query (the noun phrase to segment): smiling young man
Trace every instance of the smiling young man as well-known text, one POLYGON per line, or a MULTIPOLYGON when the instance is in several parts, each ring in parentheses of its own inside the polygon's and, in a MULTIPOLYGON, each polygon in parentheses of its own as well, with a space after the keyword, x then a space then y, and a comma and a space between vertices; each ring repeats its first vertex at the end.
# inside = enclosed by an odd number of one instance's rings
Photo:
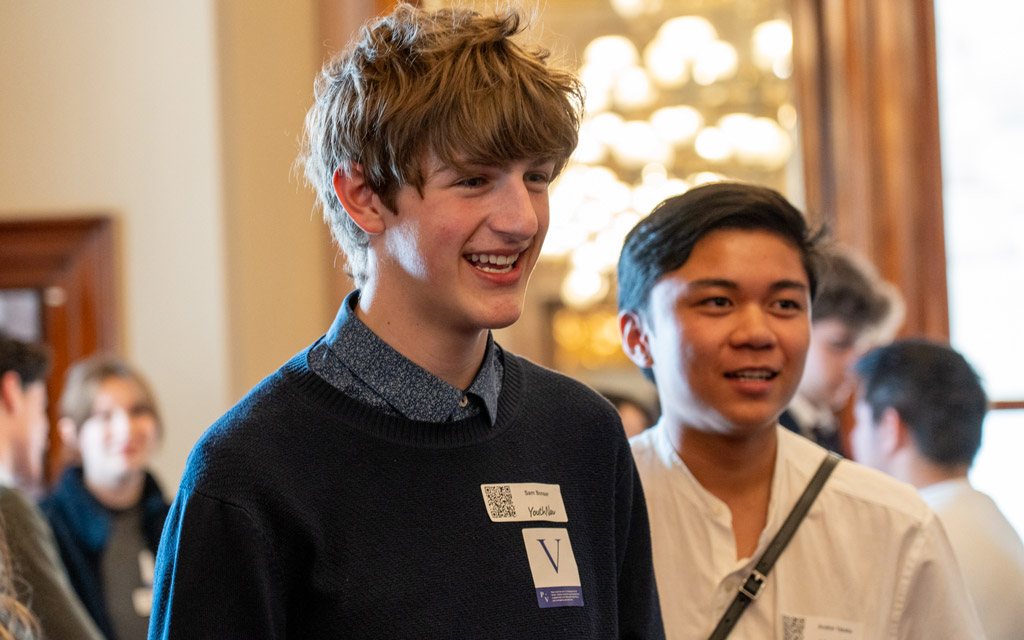
MULTIPOLYGON (((618 267, 620 326, 624 351, 656 384, 663 414, 656 426, 630 440, 649 505, 655 565, 668 638, 708 638, 763 554, 828 451, 778 425, 777 420, 800 381, 810 337, 810 310, 816 287, 817 246, 800 213, 778 193, 766 188, 734 182, 702 186, 663 202, 628 235, 618 267)), ((942 527, 912 489, 876 472, 846 461, 839 464, 729 637, 750 639, 811 637, 829 639, 978 638, 980 631, 942 527)))
POLYGON ((192 453, 158 553, 151 638, 663 638, 643 493, 616 410, 590 389, 502 350, 489 331, 516 322, 548 225, 548 187, 576 145, 581 95, 576 78, 545 66, 546 53, 512 41, 524 26, 516 13, 486 18, 465 10, 424 11, 401 4, 391 15, 366 26, 355 43, 324 67, 308 117, 304 164, 358 288, 347 297, 329 331, 259 385, 206 433, 192 453))

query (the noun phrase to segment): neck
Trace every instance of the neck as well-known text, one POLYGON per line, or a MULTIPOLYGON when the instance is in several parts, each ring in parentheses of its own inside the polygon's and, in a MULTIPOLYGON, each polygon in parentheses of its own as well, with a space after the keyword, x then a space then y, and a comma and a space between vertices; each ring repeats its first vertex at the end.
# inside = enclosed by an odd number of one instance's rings
POLYGON ((753 435, 732 437, 718 434, 711 434, 684 426, 675 431, 673 445, 687 467, 702 486, 718 498, 725 500, 731 496, 746 494, 760 487, 770 486, 774 470, 777 442, 777 434, 774 427, 762 430, 753 435))
POLYGON ((919 455, 911 455, 902 463, 902 472, 892 474, 919 489, 925 488, 949 480, 966 479, 969 471, 969 465, 939 465, 919 455))
POLYGON ((6 438, 0 438, 0 486, 5 486, 17 488, 36 498, 42 498, 45 488, 40 481, 34 481, 31 473, 27 473, 23 466, 19 466, 14 446, 6 438))
POLYGON ((13 482, 13 457, 10 443, 0 437, 0 485, 6 485, 13 482))
POLYGON ((748 558, 756 551, 761 534, 767 522, 777 445, 777 433, 772 426, 747 436, 728 436, 700 431, 685 426, 675 430, 673 445, 687 467, 701 486, 728 506, 732 515, 732 524, 738 558, 748 558))
POLYGON ((135 506, 141 500, 145 481, 145 472, 140 470, 126 473, 115 478, 98 478, 91 476, 86 472, 84 476, 85 485, 89 491, 101 504, 110 509, 121 510, 135 506))
POLYGON ((392 313, 376 304, 372 296, 361 292, 356 314, 367 327, 393 348, 414 363, 459 389, 468 388, 479 370, 486 349, 488 334, 487 330, 460 331, 449 326, 439 326, 423 318, 408 318, 399 313, 392 313))

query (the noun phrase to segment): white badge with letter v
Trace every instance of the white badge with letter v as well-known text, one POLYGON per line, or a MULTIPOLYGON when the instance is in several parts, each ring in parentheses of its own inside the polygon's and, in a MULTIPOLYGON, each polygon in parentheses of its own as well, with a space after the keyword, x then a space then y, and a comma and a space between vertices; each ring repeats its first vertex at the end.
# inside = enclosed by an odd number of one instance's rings
POLYGON ((543 608, 574 606, 584 606, 580 576, 567 531, 563 528, 528 528, 522 530, 530 567, 535 586, 538 605, 543 608))

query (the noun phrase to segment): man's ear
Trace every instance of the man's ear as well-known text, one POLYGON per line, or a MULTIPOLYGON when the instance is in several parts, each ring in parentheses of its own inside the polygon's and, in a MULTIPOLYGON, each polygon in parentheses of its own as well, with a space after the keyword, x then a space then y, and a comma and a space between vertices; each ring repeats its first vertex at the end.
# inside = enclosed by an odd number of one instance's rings
POLYGON ((623 350, 630 360, 639 367, 645 369, 651 367, 653 363, 653 358, 651 354, 648 331, 643 325, 640 315, 634 311, 621 311, 618 317, 621 341, 623 350))
POLYGON ((875 428, 879 430, 878 441, 886 454, 890 456, 911 445, 912 443, 909 429, 895 408, 887 407, 877 422, 875 428))
POLYGON ((20 375, 16 371, 10 370, 3 373, 0 377, 0 406, 9 414, 15 414, 20 408, 24 402, 24 391, 22 387, 20 375))
POLYGON ((345 210, 355 223, 365 232, 372 235, 382 233, 386 227, 384 214, 389 212, 378 196, 371 188, 360 165, 352 165, 347 171, 340 167, 333 173, 333 185, 335 193, 345 210))
POLYGON ((58 420, 57 425, 63 444, 71 448, 78 448, 78 436, 77 429, 72 419, 67 417, 63 417, 58 420))

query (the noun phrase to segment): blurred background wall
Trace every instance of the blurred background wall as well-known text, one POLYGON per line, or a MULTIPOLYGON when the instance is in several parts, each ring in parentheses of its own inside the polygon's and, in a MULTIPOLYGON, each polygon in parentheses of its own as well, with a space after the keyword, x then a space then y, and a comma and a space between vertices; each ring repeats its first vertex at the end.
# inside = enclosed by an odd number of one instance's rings
POLYGON ((167 422, 166 439, 154 467, 168 492, 174 493, 188 451, 202 431, 257 381, 322 332, 335 311, 329 233, 313 210, 313 196, 292 173, 298 138, 322 52, 318 3, 308 0, 274 3, 196 1, 183 3, 86 1, 80 2, 2 0, 0 14, 0 221, 103 214, 114 219, 116 345, 151 378, 167 422))

